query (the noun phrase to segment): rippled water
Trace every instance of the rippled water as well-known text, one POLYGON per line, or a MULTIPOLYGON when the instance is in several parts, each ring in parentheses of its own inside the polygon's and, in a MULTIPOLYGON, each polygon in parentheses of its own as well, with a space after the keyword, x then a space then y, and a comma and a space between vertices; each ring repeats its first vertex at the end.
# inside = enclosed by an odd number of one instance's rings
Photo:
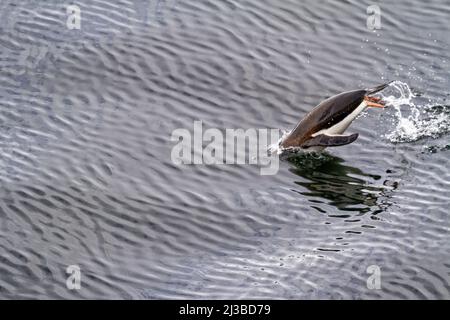
POLYGON ((306 298, 389 298, 450 298, 449 146, 449 29, 450 3, 443 1, 379 3, 381 10, 381 30, 368 30, 366 23, 368 1, 205 1, 77 1, 82 15, 81 30, 67 29, 66 1, 1 1, 0 6, 0 144, 2 155, 0 161, 1 196, 0 207, 0 298, 306 298), (319 155, 282 159, 277 175, 261 176, 256 165, 175 165, 171 160, 171 134, 175 128, 191 128, 196 119, 213 128, 275 128, 289 131, 305 113, 324 98, 343 91, 374 86, 389 80, 399 80, 383 94, 393 103, 385 110, 370 110, 354 122, 349 131, 361 133, 356 143, 319 155), (66 267, 78 264, 82 274, 80 291, 66 289, 66 267), (366 268, 372 265, 381 267, 381 290, 368 289, 366 268))

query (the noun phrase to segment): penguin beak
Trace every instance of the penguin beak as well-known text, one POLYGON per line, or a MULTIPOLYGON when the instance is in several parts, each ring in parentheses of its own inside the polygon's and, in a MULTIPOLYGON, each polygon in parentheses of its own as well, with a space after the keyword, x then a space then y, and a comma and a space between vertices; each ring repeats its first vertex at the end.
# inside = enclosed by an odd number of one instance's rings
POLYGON ((368 107, 383 108, 385 108, 385 103, 381 98, 366 96, 365 95, 364 100, 368 107))

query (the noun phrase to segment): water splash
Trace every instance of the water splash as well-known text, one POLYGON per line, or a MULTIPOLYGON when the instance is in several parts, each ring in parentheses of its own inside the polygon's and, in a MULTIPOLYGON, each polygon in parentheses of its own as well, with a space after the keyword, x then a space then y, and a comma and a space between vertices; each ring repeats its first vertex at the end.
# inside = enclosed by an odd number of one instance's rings
POLYGON ((290 134, 291 130, 281 130, 282 135, 281 136, 279 140, 275 143, 268 146, 268 151, 270 155, 274 155, 275 154, 279 155, 283 153, 284 153, 285 149, 281 147, 281 142, 290 134))
POLYGON ((428 137, 437 138, 450 131, 450 105, 444 105, 434 104, 431 100, 427 100, 412 92, 408 84, 400 81, 395 81, 390 84, 389 88, 380 94, 387 106, 394 108, 397 123, 393 131, 387 134, 386 138, 395 143, 412 142, 428 137), (393 95, 386 95, 386 92, 393 92, 393 95))

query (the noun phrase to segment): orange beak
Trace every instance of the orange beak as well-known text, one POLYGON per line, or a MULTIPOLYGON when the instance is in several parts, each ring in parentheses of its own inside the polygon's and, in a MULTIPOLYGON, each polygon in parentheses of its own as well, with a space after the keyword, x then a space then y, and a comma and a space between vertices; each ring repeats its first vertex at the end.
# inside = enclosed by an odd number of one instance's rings
POLYGON ((366 101, 368 107, 385 108, 385 104, 384 103, 381 99, 381 98, 365 96, 364 99, 364 101, 366 101))

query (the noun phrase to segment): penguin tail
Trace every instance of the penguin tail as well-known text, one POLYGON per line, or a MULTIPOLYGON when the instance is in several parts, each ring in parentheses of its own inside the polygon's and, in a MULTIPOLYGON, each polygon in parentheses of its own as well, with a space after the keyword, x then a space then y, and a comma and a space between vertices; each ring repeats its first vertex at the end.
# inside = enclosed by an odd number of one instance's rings
POLYGON ((373 94, 378 92, 384 89, 390 85, 393 81, 389 81, 391 82, 388 82, 384 84, 374 87, 375 88, 366 89, 366 94, 373 94))

